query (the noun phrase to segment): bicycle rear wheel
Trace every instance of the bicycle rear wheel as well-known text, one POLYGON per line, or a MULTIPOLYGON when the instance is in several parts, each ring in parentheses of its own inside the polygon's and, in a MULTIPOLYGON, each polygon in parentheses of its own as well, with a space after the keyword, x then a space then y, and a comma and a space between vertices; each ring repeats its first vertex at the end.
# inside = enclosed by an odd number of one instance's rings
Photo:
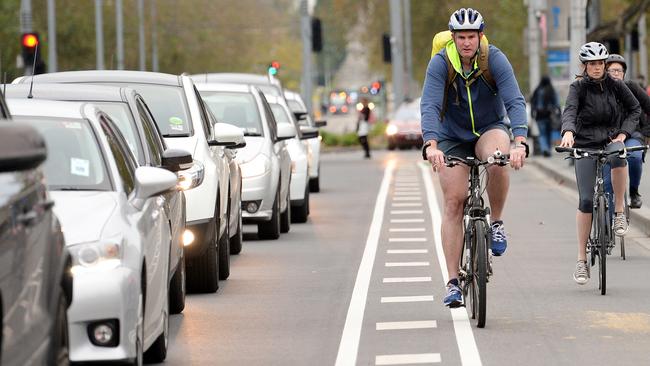
MULTIPOLYGON (((624 210, 628 224, 629 226, 630 218, 630 210, 628 202, 627 190, 625 193, 624 200, 624 210)), ((620 245, 620 254, 622 259, 624 260, 626 259, 625 250, 625 238, 626 237, 623 236, 619 237, 620 245)))
POLYGON ((473 240, 474 255, 473 256, 473 295, 473 306, 472 313, 476 313, 477 325, 478 328, 484 328, 486 321, 486 317, 487 299, 486 294, 488 265, 487 228, 485 222, 480 220, 474 221, 473 240))
POLYGON ((609 216, 606 207, 605 196, 599 196, 597 204, 597 228, 598 248, 599 282, 599 288, 602 296, 606 294, 606 263, 607 253, 610 236, 610 230, 608 230, 608 224, 609 216))

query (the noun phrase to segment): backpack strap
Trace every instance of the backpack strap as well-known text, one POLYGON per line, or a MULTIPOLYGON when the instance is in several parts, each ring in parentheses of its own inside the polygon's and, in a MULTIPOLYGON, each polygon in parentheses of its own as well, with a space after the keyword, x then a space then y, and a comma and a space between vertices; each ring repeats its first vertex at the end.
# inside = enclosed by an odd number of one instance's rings
POLYGON ((457 97, 458 99, 458 92, 456 83, 454 81, 457 74, 445 51, 444 56, 447 66, 448 74, 447 72, 447 77, 444 89, 442 110, 440 114, 440 121, 442 122, 447 109, 448 89, 453 86, 456 92, 457 97))

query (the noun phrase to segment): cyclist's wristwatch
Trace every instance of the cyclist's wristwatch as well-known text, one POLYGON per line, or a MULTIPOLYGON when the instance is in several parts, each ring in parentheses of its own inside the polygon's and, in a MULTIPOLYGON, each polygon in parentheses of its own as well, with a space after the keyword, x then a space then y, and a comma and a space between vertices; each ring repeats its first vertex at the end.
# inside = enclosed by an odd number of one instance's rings
POLYGON ((525 153, 527 158, 529 155, 529 145, 525 142, 517 142, 519 143, 515 143, 514 147, 517 148, 525 148, 525 153))

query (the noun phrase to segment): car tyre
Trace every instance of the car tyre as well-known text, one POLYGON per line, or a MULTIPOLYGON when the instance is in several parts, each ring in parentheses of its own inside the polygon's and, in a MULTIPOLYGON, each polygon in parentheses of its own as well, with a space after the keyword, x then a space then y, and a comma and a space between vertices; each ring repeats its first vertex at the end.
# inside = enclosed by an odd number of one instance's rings
POLYGON ((292 213, 291 212, 290 193, 288 192, 287 192, 286 203, 286 210, 281 214, 280 219, 280 232, 283 233, 288 233, 290 230, 291 217, 292 213))
POLYGON ((230 253, 235 255, 240 254, 243 244, 242 216, 241 212, 240 210, 238 217, 238 224, 235 235, 231 237, 230 242, 230 253))
POLYGON ((213 293, 217 291, 219 287, 218 283, 219 273, 218 247, 219 235, 219 205, 217 204, 214 216, 209 228, 211 233, 205 253, 190 260, 190 265, 187 272, 187 286, 193 292, 213 293))
POLYGON ((144 331, 144 296, 141 290, 138 301, 138 317, 136 329, 135 356, 131 364, 134 366, 143 366, 143 353, 144 331))
POLYGON ((309 187, 305 187, 304 199, 302 205, 292 207, 291 214, 291 221, 297 223, 304 223, 307 221, 309 213, 309 187))
POLYGON ((147 363, 161 363, 166 359, 168 346, 169 322, 169 310, 167 305, 163 312, 163 331, 149 348, 144 354, 144 361, 147 363))
POLYGON ((170 314, 177 314, 181 313, 184 309, 185 305, 186 289, 186 272, 184 254, 180 259, 177 267, 173 276, 170 284, 169 297, 169 304, 170 314))
POLYGON ((227 223, 225 226, 225 230, 224 234, 220 237, 219 242, 218 248, 219 264, 219 280, 225 280, 229 277, 230 273, 230 230, 229 231, 230 224, 229 220, 230 214, 230 207, 229 207, 226 215, 227 219, 227 223))
POLYGON ((53 362, 51 362, 52 365, 61 366, 67 366, 70 364, 69 359, 69 335, 67 313, 68 304, 62 288, 60 292, 57 309, 56 319, 52 331, 52 356, 53 362))
POLYGON ((274 201, 271 218, 268 222, 258 224, 258 235, 260 239, 269 240, 274 240, 279 238, 280 234, 280 189, 279 184, 274 201))

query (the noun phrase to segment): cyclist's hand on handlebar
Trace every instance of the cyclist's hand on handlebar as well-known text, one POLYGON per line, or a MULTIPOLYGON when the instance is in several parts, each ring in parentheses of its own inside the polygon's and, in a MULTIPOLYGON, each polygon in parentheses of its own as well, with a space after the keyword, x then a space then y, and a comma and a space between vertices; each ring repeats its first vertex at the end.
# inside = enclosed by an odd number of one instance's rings
POLYGON ((523 167, 526 156, 526 150, 524 146, 515 144, 510 150, 509 158, 511 167, 517 170, 523 167))
POLYGON ((562 137, 562 138, 561 142, 559 146, 562 147, 569 147, 569 148, 573 147, 574 141, 574 136, 572 131, 566 131, 562 137))
POLYGON ((447 165, 445 163, 444 153, 440 150, 436 148, 429 146, 426 151, 426 155, 427 159, 432 165, 434 172, 438 172, 447 165))
POLYGON ((625 141, 626 137, 626 135, 622 133, 621 132, 616 138, 612 139, 612 142, 619 142, 623 143, 625 141))

